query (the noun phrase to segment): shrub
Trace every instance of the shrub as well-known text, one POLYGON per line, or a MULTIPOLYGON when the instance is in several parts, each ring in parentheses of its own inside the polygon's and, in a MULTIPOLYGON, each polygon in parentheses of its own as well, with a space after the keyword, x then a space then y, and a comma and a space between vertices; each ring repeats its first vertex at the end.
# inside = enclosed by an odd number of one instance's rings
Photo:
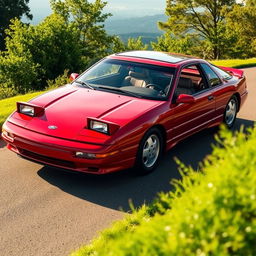
POLYGON ((181 165, 182 180, 174 180, 174 192, 162 193, 156 201, 150 206, 144 206, 139 211, 127 216, 125 220, 115 223, 112 228, 106 230, 89 245, 72 254, 72 256, 91 255, 116 255, 120 256, 125 255, 148 255, 176 255, 206 255, 227 256, 232 255, 251 256, 256 254, 255 240, 256 236, 256 176, 255 172, 256 166, 256 128, 247 134, 240 132, 233 136, 230 132, 222 131, 218 142, 220 146, 214 148, 213 154, 203 162, 201 173, 181 165))
POLYGON ((18 93, 22 93, 23 94, 27 92, 32 89, 34 84, 37 79, 37 71, 38 65, 34 64, 32 60, 31 56, 28 52, 26 57, 22 56, 9 55, 3 56, 5 55, 0 55, 0 82, 1 80, 0 88, 0 92, 1 98, 12 96, 18 93))
POLYGON ((16 90, 14 88, 10 87, 8 87, 8 85, 4 83, 3 82, 0 86, 0 100, 3 99, 7 98, 12 97, 18 94, 16 90))
POLYGON ((56 79, 50 80, 47 81, 47 85, 48 85, 47 89, 53 89, 69 83, 70 81, 70 79, 68 73, 70 71, 66 70, 65 70, 63 74, 57 77, 56 79))
POLYGON ((27 25, 16 19, 12 21, 9 30, 7 30, 6 46, 7 50, 1 55, 0 64, 0 74, 1 82, 7 85, 4 87, 13 87, 19 93, 23 93, 29 90, 37 90, 45 88, 47 80, 51 80, 62 74, 65 69, 77 71, 81 70, 81 47, 79 43, 79 31, 75 28, 65 22, 64 18, 56 14, 52 14, 44 19, 42 22, 35 26, 31 25, 27 25))

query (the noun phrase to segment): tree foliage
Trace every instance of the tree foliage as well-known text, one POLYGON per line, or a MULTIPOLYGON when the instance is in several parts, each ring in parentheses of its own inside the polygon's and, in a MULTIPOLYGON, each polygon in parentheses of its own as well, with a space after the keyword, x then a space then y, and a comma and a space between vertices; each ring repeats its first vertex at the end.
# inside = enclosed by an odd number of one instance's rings
POLYGON ((129 38, 126 44, 125 42, 124 42, 117 36, 113 38, 113 45, 111 49, 112 52, 114 53, 127 51, 138 50, 146 50, 148 49, 148 45, 143 43, 141 37, 135 38, 129 38))
POLYGON ((211 52, 208 58, 220 58, 228 45, 230 39, 227 35, 226 30, 226 17, 232 10, 236 4, 236 0, 167 0, 166 14, 169 16, 168 21, 159 23, 161 29, 165 31, 175 38, 179 39, 189 34, 197 37, 202 42, 206 42, 210 48, 211 52))
POLYGON ((244 58, 251 57, 255 56, 256 48, 256 0, 248 0, 244 2, 244 5, 236 5, 233 10, 229 14, 227 18, 228 33, 234 38, 235 44, 232 45, 233 51, 228 54, 229 57, 235 57, 239 56, 244 58))
POLYGON ((205 58, 209 55, 210 50, 209 43, 208 45, 206 41, 199 40, 196 36, 192 35, 187 35, 176 37, 168 33, 165 33, 165 34, 159 37, 157 42, 153 42, 151 43, 153 50, 157 51, 161 51, 179 53, 191 55, 201 56, 205 58))
POLYGON ((29 90, 35 90, 42 89, 47 85, 46 81, 54 79, 64 73, 64 70, 69 70, 79 72, 100 58, 112 52, 111 48, 113 44, 113 36, 108 36, 104 28, 104 21, 111 15, 102 11, 107 3, 100 0, 92 2, 85 0, 52 0, 51 5, 54 13, 46 18, 40 23, 36 25, 23 24, 20 20, 16 19, 12 20, 9 27, 6 31, 6 52, 0 52, 0 75, 2 88, 12 88, 11 92, 16 92, 23 93, 29 90))
POLYGON ((32 89, 34 90, 41 89, 45 86, 46 80, 55 78, 59 75, 62 74, 65 69, 79 70, 81 66, 81 50, 76 42, 79 41, 79 32, 74 28, 65 22, 65 21, 59 14, 53 14, 36 26, 23 24, 22 22, 16 19, 11 23, 10 28, 7 32, 6 45, 7 51, 3 52, 1 56, 0 73, 2 84, 6 84, 9 86, 13 86, 20 94, 32 89))
POLYGON ((0 50, 4 50, 5 48, 5 44, 4 39, 6 35, 5 32, 5 28, 6 30, 9 26, 12 18, 21 18, 24 14, 27 18, 32 19, 32 15, 30 13, 30 9, 28 6, 29 0, 0 0, 0 50))
POLYGON ((106 55, 112 42, 113 38, 107 34, 104 28, 104 22, 111 14, 107 13, 103 13, 103 9, 106 5, 108 3, 101 0, 95 0, 94 2, 90 2, 86 0, 51 0, 51 5, 54 12, 62 16, 65 20, 65 22, 78 30, 80 34, 80 40, 76 41, 81 45, 82 50, 82 54, 84 58, 85 65, 90 63, 92 59, 98 59, 106 55))

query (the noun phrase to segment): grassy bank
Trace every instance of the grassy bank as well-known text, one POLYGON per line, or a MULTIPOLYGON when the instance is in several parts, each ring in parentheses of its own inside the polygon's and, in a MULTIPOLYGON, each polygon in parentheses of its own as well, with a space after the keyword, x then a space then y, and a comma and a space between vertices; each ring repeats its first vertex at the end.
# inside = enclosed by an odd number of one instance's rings
POLYGON ((255 67, 256 65, 256 58, 253 58, 249 59, 237 59, 221 60, 209 61, 214 64, 214 65, 227 67, 240 68, 255 67))
POLYGON ((27 101, 43 93, 42 91, 38 92, 35 92, 24 95, 20 95, 13 97, 1 100, 0 101, 0 127, 2 127, 2 125, 8 116, 15 110, 17 101, 27 101))
POLYGON ((250 255, 256 255, 255 241, 256 237, 256 176, 255 172, 256 166, 256 129, 247 138, 243 132, 234 136, 230 133, 222 132, 222 138, 218 141, 223 144, 214 150, 212 156, 207 159, 202 166, 201 172, 195 171, 189 168, 182 168, 182 180, 173 181, 175 191, 167 193, 162 193, 158 199, 150 206, 145 206, 128 216, 124 220, 117 222, 110 228, 104 231, 90 244, 73 253, 72 256, 153 256, 160 255, 164 256, 191 255, 204 256, 208 255, 217 256, 226 256, 235 255, 239 256, 250 255))

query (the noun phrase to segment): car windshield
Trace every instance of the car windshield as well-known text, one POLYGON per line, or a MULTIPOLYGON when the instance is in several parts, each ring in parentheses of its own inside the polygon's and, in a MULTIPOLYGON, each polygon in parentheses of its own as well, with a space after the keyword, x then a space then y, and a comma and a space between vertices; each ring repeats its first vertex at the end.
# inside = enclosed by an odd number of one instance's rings
POLYGON ((76 83, 87 88, 93 88, 93 89, 106 91, 112 93, 122 94, 134 97, 162 100, 166 99, 170 90, 175 69, 171 67, 159 66, 125 61, 113 59, 104 59, 93 66, 80 76, 76 83))

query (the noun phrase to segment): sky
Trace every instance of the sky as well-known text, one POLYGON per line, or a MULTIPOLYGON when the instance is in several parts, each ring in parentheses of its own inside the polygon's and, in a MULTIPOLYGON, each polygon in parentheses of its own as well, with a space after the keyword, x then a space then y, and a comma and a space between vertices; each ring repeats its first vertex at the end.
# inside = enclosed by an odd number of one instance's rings
MULTIPOLYGON (((166 2, 165 0, 107 0, 108 3, 104 10, 113 14, 113 18, 111 19, 116 19, 132 17, 148 16, 158 14, 163 14, 165 10, 165 6, 166 2)), ((34 18, 32 23, 37 23, 45 17, 51 13, 50 5, 48 0, 30 0, 29 5, 34 18)))

